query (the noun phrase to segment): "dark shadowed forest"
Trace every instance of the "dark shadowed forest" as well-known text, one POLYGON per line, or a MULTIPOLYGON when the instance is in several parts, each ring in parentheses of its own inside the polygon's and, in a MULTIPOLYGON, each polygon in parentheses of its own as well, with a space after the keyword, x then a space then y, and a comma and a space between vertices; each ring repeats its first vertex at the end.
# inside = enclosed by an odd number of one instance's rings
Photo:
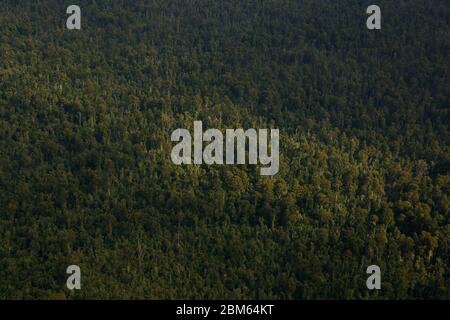
POLYGON ((82 12, 82 30, 66 30, 66 9, 73 1, 1 0, 0 5, 0 299, 330 299, 450 299, 450 156, 449 117, 450 75, 450 2, 445 0, 374 1, 382 10, 382 30, 368 30, 366 26, 368 1, 294 0, 77 0, 82 12), (280 170, 275 176, 261 176, 256 165, 174 165, 171 160, 171 132, 177 128, 191 128, 197 119, 209 128, 278 128, 280 132, 280 170), (66 267, 73 264, 81 266, 83 290, 66 289, 66 267), (381 290, 366 289, 366 269, 370 264, 381 267, 381 290))

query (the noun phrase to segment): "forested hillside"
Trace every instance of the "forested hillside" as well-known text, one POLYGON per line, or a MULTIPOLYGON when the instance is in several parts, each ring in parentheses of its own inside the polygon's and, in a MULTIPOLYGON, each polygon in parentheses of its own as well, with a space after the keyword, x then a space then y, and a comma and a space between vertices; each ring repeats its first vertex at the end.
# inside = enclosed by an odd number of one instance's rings
POLYGON ((223 299, 359 299, 450 298, 450 152, 449 119, 450 75, 450 3, 446 0, 375 1, 382 9, 382 30, 366 29, 366 9, 373 1, 291 0, 76 0, 82 11, 82 30, 66 30, 66 9, 73 1, 1 0, 0 5, 0 299, 14 298, 223 299), (274 177, 261 176, 255 165, 174 165, 170 159, 172 130, 191 127, 197 119, 209 128, 278 128, 280 132, 280 171, 274 177), (82 271, 82 291, 66 289, 67 265, 78 264, 82 271), (370 291, 366 286, 366 267, 375 264, 382 270, 382 289, 370 291))

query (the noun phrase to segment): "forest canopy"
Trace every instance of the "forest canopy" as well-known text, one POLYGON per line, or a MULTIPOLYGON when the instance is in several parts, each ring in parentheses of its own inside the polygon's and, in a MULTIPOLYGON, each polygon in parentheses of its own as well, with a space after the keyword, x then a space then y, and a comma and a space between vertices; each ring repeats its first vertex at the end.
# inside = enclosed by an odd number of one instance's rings
POLYGON ((327 299, 450 299, 450 185, 449 110, 450 2, 444 0, 376 1, 382 11, 382 30, 366 29, 368 1, 295 0, 133 0, 78 0, 82 13, 82 30, 66 30, 68 1, 1 0, 0 13, 0 299, 48 298, 89 299, 327 299), (191 128, 195 120, 210 128, 278 128, 280 132, 279 172, 273 176, 261 176, 256 165, 176 165, 170 160, 171 132, 178 128, 191 128), (66 289, 66 267, 75 264, 82 269, 82 290, 66 289), (370 291, 366 286, 366 267, 377 264, 382 272, 382 289, 370 291))

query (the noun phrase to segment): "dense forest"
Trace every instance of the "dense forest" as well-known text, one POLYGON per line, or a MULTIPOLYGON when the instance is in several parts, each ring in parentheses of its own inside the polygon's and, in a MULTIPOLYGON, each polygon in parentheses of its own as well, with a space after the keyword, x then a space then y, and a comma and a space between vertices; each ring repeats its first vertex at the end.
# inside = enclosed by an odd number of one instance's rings
POLYGON ((382 30, 368 30, 366 9, 373 1, 343 0, 77 0, 82 12, 82 30, 66 30, 66 9, 73 1, 42 0, 1 0, 0 5, 0 299, 330 299, 450 299, 450 146, 449 125, 450 69, 450 2, 446 0, 375 1, 382 11, 382 30), (172 130, 190 128, 197 119, 210 128, 278 128, 280 132, 280 170, 275 176, 261 176, 256 165, 174 165, 170 159, 172 130), (66 289, 66 266, 79 264, 82 274, 82 290, 66 289), (381 290, 366 289, 366 267, 376 264, 382 269, 381 290))

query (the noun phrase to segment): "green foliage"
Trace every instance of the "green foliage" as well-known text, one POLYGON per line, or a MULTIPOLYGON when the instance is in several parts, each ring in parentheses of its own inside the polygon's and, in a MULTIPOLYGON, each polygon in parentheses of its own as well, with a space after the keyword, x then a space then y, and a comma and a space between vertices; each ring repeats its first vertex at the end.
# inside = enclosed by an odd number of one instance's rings
POLYGON ((261 299, 338 298, 356 299, 385 298, 450 298, 449 268, 450 252, 449 44, 449 1, 378 1, 383 16, 382 31, 368 31, 365 27, 367 1, 294 0, 251 0, 77 1, 82 10, 82 31, 65 31, 66 4, 55 0, 38 1, 1 0, 0 12, 0 298, 35 298, 52 299, 113 298, 178 299, 182 298, 261 299), (205 126, 219 128, 280 128, 280 172, 274 177, 261 177, 254 166, 174 166, 170 159, 170 132, 179 127, 191 128, 194 120, 202 120, 205 126), (366 268, 375 263, 382 269, 382 290, 374 292, 366 290, 366 268), (82 271, 82 291, 65 290, 67 265, 78 264, 82 271))

